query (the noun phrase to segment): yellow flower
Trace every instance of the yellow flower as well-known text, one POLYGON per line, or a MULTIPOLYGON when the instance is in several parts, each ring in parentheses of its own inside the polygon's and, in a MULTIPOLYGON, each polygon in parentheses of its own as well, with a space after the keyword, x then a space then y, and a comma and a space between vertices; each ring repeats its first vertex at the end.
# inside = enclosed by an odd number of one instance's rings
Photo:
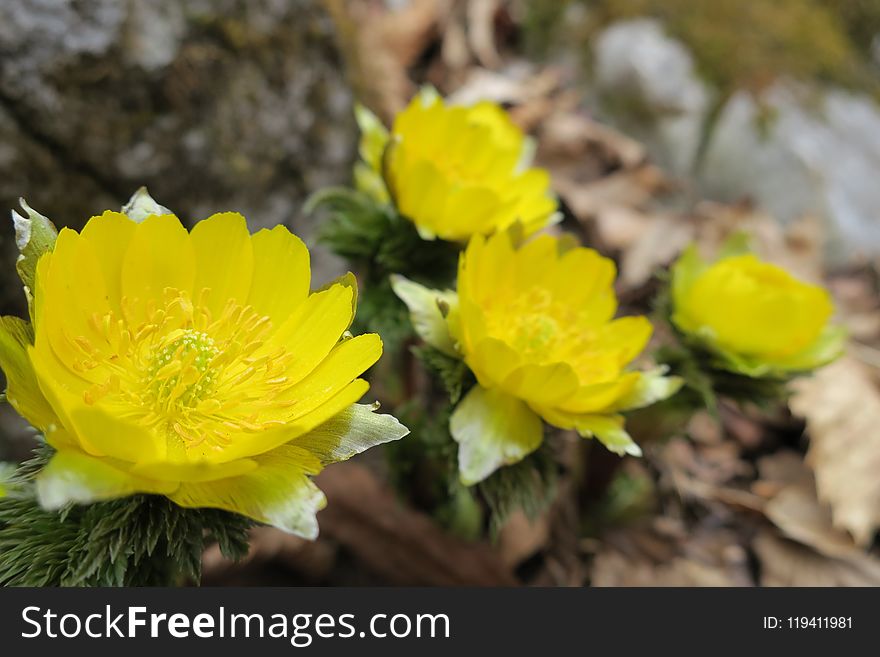
POLYGON ((530 168, 531 150, 528 140, 498 104, 481 102, 469 107, 447 106, 434 90, 424 90, 396 117, 390 136, 376 119, 361 107, 357 112, 362 131, 361 155, 369 169, 360 168, 355 171, 359 188, 382 201, 383 192, 378 191, 377 177, 382 176, 400 213, 412 221, 424 239, 440 238, 452 241, 463 241, 475 234, 486 235, 520 222, 526 234, 531 234, 558 220, 556 200, 550 190, 549 174, 542 169, 530 168))
POLYGON ((754 255, 737 249, 710 265, 701 259, 695 245, 691 245, 674 265, 672 273, 673 322, 683 332, 713 352, 720 367, 752 377, 779 376, 794 372, 811 370, 832 360, 840 354, 845 340, 845 330, 829 323, 834 310, 830 296, 824 288, 799 281, 782 268, 761 261, 754 255))
POLYGON ((616 269, 611 261, 588 248, 565 248, 566 242, 543 234, 517 249, 506 231, 488 238, 474 237, 460 259, 457 292, 433 292, 397 276, 393 281, 394 289, 412 311, 414 327, 427 342, 449 354, 460 354, 479 381, 452 413, 450 432, 459 445, 459 471, 464 484, 476 484, 502 465, 517 462, 540 445, 542 438, 541 418, 552 425, 597 438, 615 453, 641 454, 625 429, 621 411, 644 406, 672 395, 680 385, 679 379, 664 377, 661 369, 645 372, 627 370, 627 366, 643 350, 653 330, 646 317, 613 318, 618 304, 612 287, 616 269))
POLYGON ((164 495, 182 507, 211 507, 229 510, 307 537, 317 535, 316 512, 326 500, 309 478, 330 463, 408 433, 392 416, 374 414, 371 407, 356 404, 369 387, 359 376, 378 359, 383 349, 378 335, 348 336, 357 291, 350 276, 311 294, 309 252, 299 239, 280 226, 251 235, 241 214, 219 213, 197 224, 190 234, 173 215, 151 215, 139 224, 121 213, 107 212, 90 220, 80 234, 67 228, 59 233, 53 249, 38 260, 34 288, 33 327, 18 318, 3 318, 0 333, 0 362, 8 378, 8 401, 40 430, 57 451, 36 480, 40 501, 48 508, 144 493, 164 495))

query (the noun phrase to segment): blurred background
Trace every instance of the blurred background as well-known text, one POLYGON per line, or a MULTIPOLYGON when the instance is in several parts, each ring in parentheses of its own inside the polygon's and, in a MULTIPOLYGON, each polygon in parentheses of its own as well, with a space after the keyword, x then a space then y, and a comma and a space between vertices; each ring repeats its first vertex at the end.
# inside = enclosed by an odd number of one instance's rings
MULTIPOLYGON (((315 221, 301 215, 303 199, 322 186, 349 182, 358 144, 351 106, 357 98, 388 121, 424 83, 461 102, 487 98, 503 104, 537 142, 537 162, 550 170, 571 230, 619 262, 621 300, 638 309, 656 288, 652 276, 693 239, 711 247, 736 228, 756 233, 761 254, 830 287, 853 338, 849 356, 798 387, 789 409, 772 417, 724 406, 721 424, 696 416, 684 434, 648 450, 644 461, 628 460, 600 499, 562 477, 558 504, 534 523, 515 516, 492 546, 463 542, 397 502, 376 477, 358 465, 327 470, 328 510, 321 516, 323 538, 311 545, 261 529, 251 561, 240 568, 207 554, 209 583, 319 583, 624 585, 880 584, 880 560, 871 552, 880 520, 880 302, 876 264, 880 241, 880 0, 234 0, 0 0, 0 210, 15 208, 20 196, 60 226, 81 227, 91 215, 120 207, 141 184, 189 224, 217 211, 240 210, 253 228, 285 223, 312 245, 315 221)), ((23 314, 25 304, 13 266, 16 252, 10 222, 0 222, 0 302, 3 314, 23 314)), ((0 413, 0 459, 20 460, 32 445, 28 430, 5 405, 0 413)), ((313 258, 319 283, 340 271, 343 264, 319 249, 313 258)))

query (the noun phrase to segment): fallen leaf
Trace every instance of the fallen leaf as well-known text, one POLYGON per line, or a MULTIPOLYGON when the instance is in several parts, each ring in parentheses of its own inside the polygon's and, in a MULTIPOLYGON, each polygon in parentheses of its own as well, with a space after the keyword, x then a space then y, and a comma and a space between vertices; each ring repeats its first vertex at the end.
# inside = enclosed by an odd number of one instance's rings
POLYGON ((834 526, 850 532, 858 545, 870 545, 880 521, 880 396, 876 381, 877 371, 850 356, 844 356, 834 363, 820 370, 812 377, 799 380, 793 386, 795 392, 790 402, 792 411, 806 419, 810 442, 806 461, 815 474, 819 499, 829 505, 834 526))
POLYGON ((764 513, 787 537, 813 548, 823 555, 834 558, 857 558, 864 553, 854 543, 851 536, 844 531, 837 529, 832 525, 829 510, 817 500, 815 489, 810 480, 783 487, 764 507, 764 513))
POLYGON ((765 529, 754 539, 752 546, 760 565, 760 584, 767 587, 842 586, 880 586, 880 561, 864 554, 858 559, 844 560, 828 558, 800 544, 778 536, 773 530, 765 529))
POLYGON ((759 479, 751 484, 752 491, 758 495, 769 499, 776 496, 781 490, 790 485, 806 482, 814 485, 813 475, 805 464, 803 455, 793 450, 785 449, 758 458, 757 465, 759 479))
POLYGON ((603 543, 593 561, 591 573, 591 585, 602 587, 628 587, 639 586, 662 587, 672 586, 725 587, 752 585, 746 551, 738 544, 732 532, 717 529, 690 533, 679 540, 661 535, 655 528, 641 527, 627 529, 612 535, 603 543))
POLYGON ((480 64, 488 68, 497 68, 501 63, 501 58, 496 49, 495 36, 495 17, 501 6, 500 0, 470 0, 467 5, 468 34, 470 46, 480 64))
POLYGON ((630 288, 635 288, 645 283, 657 272, 658 268, 671 263, 693 238, 693 228, 688 224, 672 216, 664 215, 655 215, 652 221, 641 237, 624 252, 621 263, 620 281, 623 285, 630 288))

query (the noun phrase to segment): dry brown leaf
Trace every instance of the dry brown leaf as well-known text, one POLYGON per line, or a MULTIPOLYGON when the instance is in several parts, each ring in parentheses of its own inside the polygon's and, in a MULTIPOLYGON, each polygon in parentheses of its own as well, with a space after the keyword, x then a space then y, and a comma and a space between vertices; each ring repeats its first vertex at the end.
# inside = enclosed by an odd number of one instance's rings
POLYGON ((473 67, 467 71, 461 85, 448 95, 449 101, 456 104, 469 105, 482 100, 487 100, 509 107, 512 117, 520 126, 529 131, 546 118, 565 99, 556 97, 562 81, 562 72, 557 68, 552 67, 539 69, 527 61, 515 60, 506 65, 502 70, 494 71, 478 67, 473 67), (523 120, 523 114, 528 117, 523 120))
POLYGON ((497 51, 495 41, 495 17, 501 6, 500 0, 469 0, 467 6, 468 31, 469 43, 480 64, 488 68, 497 68, 501 63, 501 58, 497 51))
POLYGON ((445 24, 452 10, 453 0, 413 0, 397 11, 391 11, 369 0, 322 0, 335 24, 341 48, 358 98, 388 122, 403 108, 413 94, 416 88, 409 76, 408 69, 438 36, 441 25, 445 24))
POLYGON ((790 485, 806 482, 814 486, 813 475, 807 467, 801 454, 792 450, 784 449, 759 458, 757 464, 759 480, 752 483, 752 490, 757 494, 768 499, 774 497, 784 488, 790 485))
POLYGON ((697 443, 706 445, 719 444, 723 439, 722 427, 718 420, 710 413, 706 409, 693 414, 687 424, 686 433, 690 437, 697 443))
POLYGON ((661 535, 653 528, 630 528, 609 537, 602 545, 592 564, 591 579, 592 586, 650 586, 655 587, 678 586, 748 586, 752 584, 748 571, 746 551, 736 542, 736 538, 730 531, 718 530, 689 533, 678 541, 661 535))
POLYGON ((806 419, 810 440, 807 462, 815 474, 819 498, 830 506, 834 526, 849 531, 860 546, 870 544, 880 523, 880 400, 880 391, 875 383, 876 370, 849 356, 845 356, 810 377, 797 381, 794 386, 795 392, 790 403, 792 410, 806 419))
POLYGON ((675 259, 678 254, 693 240, 693 226, 673 216, 663 215, 655 215, 643 235, 624 252, 621 262, 620 282, 626 287, 634 288, 646 283, 657 271, 659 267, 666 265, 675 259))
POLYGON ((751 466, 740 458, 738 447, 730 441, 696 447, 685 439, 673 438, 664 448, 657 460, 657 464, 666 480, 683 499, 704 502, 719 502, 727 506, 756 511, 762 510, 764 501, 752 492, 735 484, 733 480, 751 474, 752 470, 751 466))
POLYGON ((806 547, 778 536, 773 530, 765 529, 753 540, 753 548, 760 563, 760 582, 762 586, 880 586, 880 561, 867 555, 861 555, 858 559, 844 560, 825 557, 806 547))
POLYGON ((765 515, 789 538, 813 548, 824 556, 847 559, 860 557, 863 553, 854 543, 850 535, 833 527, 828 508, 820 504, 816 497, 815 489, 811 481, 807 480, 800 483, 786 486, 764 506, 765 515))
MULTIPOLYGON (((574 165, 580 164, 576 158, 589 154, 595 155, 604 163, 606 170, 615 169, 630 170, 645 164, 646 152, 642 144, 611 128, 594 121, 584 114, 567 107, 562 107, 544 122, 540 136, 539 153, 543 159, 549 162, 555 157, 563 160, 571 158, 574 165)), ((652 175, 662 177, 658 169, 652 169, 652 175)))
POLYGON ((850 534, 833 527, 829 508, 818 501, 812 474, 797 453, 785 451, 762 458, 758 465, 762 478, 761 483, 772 497, 764 506, 766 517, 773 522, 785 538, 770 530, 763 530, 752 545, 762 564, 762 584, 769 586, 807 585, 812 586, 847 586, 876 585, 880 576, 880 559, 856 546, 850 534))
MULTIPOLYGON (((880 347, 880 296, 877 289, 878 281, 877 272, 872 269, 865 268, 861 270, 836 276, 828 282, 828 286, 834 297, 839 321, 846 326, 852 338, 867 346, 880 347)), ((880 358, 874 363, 880 366, 880 358)))

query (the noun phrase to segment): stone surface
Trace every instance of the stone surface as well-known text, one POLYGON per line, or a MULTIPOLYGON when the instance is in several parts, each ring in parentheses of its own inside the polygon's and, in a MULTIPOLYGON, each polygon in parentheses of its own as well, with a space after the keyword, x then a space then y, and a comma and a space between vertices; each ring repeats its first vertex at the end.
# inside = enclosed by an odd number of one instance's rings
POLYGON ((594 46, 595 64, 595 83, 606 112, 603 118, 618 125, 637 138, 645 142, 655 159, 676 174, 685 174, 689 172, 699 142, 702 119, 709 106, 710 93, 695 71, 693 58, 686 48, 677 41, 667 36, 661 23, 651 19, 636 19, 616 23, 601 33, 594 46))
MULTIPOLYGON (((332 23, 318 0, 18 0, 0 3, 0 211, 9 212, 21 195, 60 226, 80 227, 88 217, 107 208, 119 208, 139 186, 146 184, 155 198, 191 223, 216 211, 236 210, 246 214, 253 228, 283 222, 308 236, 310 226, 299 215, 306 194, 321 186, 347 180, 356 145, 350 95, 336 48, 332 23)), ((20 311, 22 300, 15 282, 5 275, 0 297, 3 312, 20 311)), ((0 221, 4 273, 14 271, 11 222, 0 221)))
POLYGON ((603 117, 645 142, 652 158, 674 174, 693 181, 698 196, 732 202, 748 198, 784 223, 807 214, 820 217, 826 223, 832 261, 842 261, 856 253, 880 256, 880 106, 868 96, 835 89, 796 85, 780 80, 757 97, 745 92, 735 93, 722 108, 711 134, 703 160, 694 174, 694 158, 705 118, 711 107, 712 95, 696 73, 691 55, 682 44, 666 35, 659 21, 640 19, 613 24, 600 35, 595 44, 595 78, 600 100, 607 113, 603 117))
POLYGON ((805 214, 815 214, 825 219, 829 227, 831 256, 839 260, 858 252, 868 255, 880 255, 880 134, 880 107, 867 97, 836 90, 805 94, 803 90, 780 82, 757 99, 743 93, 737 94, 728 102, 713 133, 700 178, 701 188, 710 196, 724 200, 749 197, 782 221, 789 221, 805 214))

